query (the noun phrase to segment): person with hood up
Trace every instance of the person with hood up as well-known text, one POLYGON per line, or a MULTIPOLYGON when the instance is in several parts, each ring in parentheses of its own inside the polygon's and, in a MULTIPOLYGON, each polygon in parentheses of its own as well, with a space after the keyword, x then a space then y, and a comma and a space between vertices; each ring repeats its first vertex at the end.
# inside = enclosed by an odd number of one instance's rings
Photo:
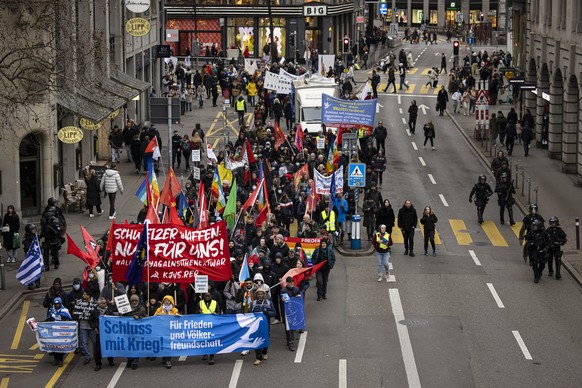
POLYGON ((78 278, 74 278, 72 284, 72 289, 67 295, 67 307, 69 310, 73 310, 75 305, 78 300, 82 300, 83 298, 83 292, 84 292, 81 284, 81 280, 78 278))
MULTIPOLYGON (((275 310, 272 301, 266 297, 266 292, 261 286, 255 293, 255 300, 253 300, 251 307, 250 312, 255 313, 262 313, 265 315, 268 325, 268 332, 270 337, 270 319, 275 316, 275 310)), ((255 366, 260 365, 263 361, 268 359, 268 346, 263 348, 257 349, 255 351, 256 359, 254 363, 255 366)))
POLYGON ((49 260, 52 256, 52 262, 54 265, 54 269, 58 269, 60 263, 59 256, 59 252, 64 241, 64 235, 66 231, 66 222, 62 211, 59 207, 58 199, 50 197, 41 217, 41 236, 44 240, 42 244, 43 257, 45 269, 46 272, 50 270, 49 260))
MULTIPOLYGON (((270 289, 269 285, 265 283, 263 276, 261 273, 256 273, 253 278, 254 287, 255 293, 255 297, 257 291, 260 290, 264 291, 265 295, 264 295, 266 299, 271 299, 270 289)), ((252 307, 252 302, 251 305, 252 307)), ((248 311, 251 312, 253 311, 248 311)))
MULTIPOLYGON (((154 315, 179 315, 178 309, 174 305, 174 301, 173 296, 167 295, 163 297, 161 306, 157 309, 154 315)), ((171 357, 163 357, 161 362, 165 362, 166 369, 171 369, 172 367, 171 361, 171 357)))
MULTIPOLYGON (((278 283, 282 282, 284 276, 290 268, 283 262, 283 258, 281 254, 275 256, 274 262, 272 266, 272 271, 275 275, 275 278, 278 283)), ((272 290, 272 297, 274 301, 274 306, 276 311, 276 315, 273 324, 281 323, 281 305, 279 301, 279 297, 281 290, 281 285, 275 285, 272 290)))
MULTIPOLYGON (((72 319, 71 315, 69 311, 63 304, 63 299, 60 297, 56 297, 52 302, 52 304, 48 312, 46 321, 71 321, 72 319)), ((58 367, 62 367, 65 353, 53 352, 52 354, 54 358, 54 365, 58 365, 58 367)))
POLYGON ((316 273, 317 301, 323 299, 327 299, 327 286, 330 272, 333 268, 335 264, 335 255, 331 246, 328 245, 328 241, 326 239, 322 239, 319 247, 315 249, 312 255, 312 262, 314 266, 322 262, 327 261, 316 273))
POLYGON ((116 169, 116 165, 112 164, 110 168, 106 169, 106 170, 101 181, 100 189, 106 193, 109 198, 110 206, 109 215, 109 219, 115 219, 116 212, 115 209, 115 204, 116 194, 118 190, 123 195, 124 190, 123 185, 120 174, 116 169))
POLYGON ((233 277, 227 283, 223 291, 223 294, 226 299, 226 314, 237 314, 242 313, 242 302, 237 299, 238 292, 241 288, 240 283, 235 279, 235 275, 233 272, 233 277))
POLYGON ((52 288, 51 286, 45 295, 43 302, 43 306, 47 309, 47 314, 53 304, 56 298, 60 298, 60 304, 66 304, 67 297, 65 291, 61 287, 62 283, 60 278, 58 277, 54 279, 52 288))
MULTIPOLYGON (((143 318, 148 316, 145 309, 140 303, 140 299, 138 295, 134 294, 129 298, 130 304, 132 310, 122 315, 128 317, 132 317, 136 320, 143 318)), ((138 364, 139 358, 128 358, 127 365, 131 365, 131 369, 134 370, 138 368, 138 364)))

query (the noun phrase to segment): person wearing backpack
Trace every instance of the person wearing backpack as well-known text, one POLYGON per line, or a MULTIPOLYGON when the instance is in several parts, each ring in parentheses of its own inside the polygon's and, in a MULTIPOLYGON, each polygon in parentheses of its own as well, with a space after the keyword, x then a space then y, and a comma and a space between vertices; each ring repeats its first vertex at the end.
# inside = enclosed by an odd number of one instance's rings
POLYGON ((372 73, 372 77, 367 79, 371 81, 371 85, 373 93, 373 96, 376 100, 378 97, 377 90, 378 86, 380 83, 380 77, 377 73, 376 70, 373 70, 372 73))

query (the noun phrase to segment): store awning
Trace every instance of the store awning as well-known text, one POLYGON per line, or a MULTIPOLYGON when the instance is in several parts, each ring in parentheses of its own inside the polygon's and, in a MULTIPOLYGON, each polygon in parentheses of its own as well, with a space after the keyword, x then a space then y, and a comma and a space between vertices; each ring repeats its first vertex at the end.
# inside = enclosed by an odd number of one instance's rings
POLYGON ((66 90, 59 90, 57 96, 57 101, 59 105, 76 114, 96 122, 102 121, 113 112, 124 106, 135 97, 152 86, 149 83, 143 82, 117 70, 111 70, 111 77, 98 84, 80 86, 76 91, 66 90))
POLYGON ((141 92, 145 91, 151 87, 151 84, 137 79, 120 71, 115 69, 111 69, 110 73, 111 79, 115 81, 125 85, 138 91, 141 92))

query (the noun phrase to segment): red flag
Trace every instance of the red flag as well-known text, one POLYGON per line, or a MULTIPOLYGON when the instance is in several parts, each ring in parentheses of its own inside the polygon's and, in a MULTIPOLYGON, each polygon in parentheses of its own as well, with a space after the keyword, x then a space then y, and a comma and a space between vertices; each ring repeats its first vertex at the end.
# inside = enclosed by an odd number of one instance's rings
POLYGON ((304 133, 301 127, 299 125, 296 130, 295 141, 295 145, 299 152, 303 152, 303 145, 304 133))
POLYGON ((275 120, 274 127, 275 144, 275 148, 277 151, 284 142, 285 142, 286 138, 285 134, 283 132, 275 120))
POLYGON ((297 191, 298 187, 299 184, 303 175, 303 174, 307 174, 308 177, 308 164, 306 163, 294 173, 293 178, 295 190, 297 191))
POLYGON ((145 153, 153 153, 153 159, 158 159, 162 156, 161 155, 156 136, 154 136, 148 145, 145 150, 145 153))
MULTIPOLYGON (((164 219, 164 223, 168 223, 183 226, 184 224, 178 215, 176 207, 176 203, 175 198, 172 194, 172 188, 170 187, 166 194, 167 198, 166 199, 169 204, 165 210, 164 219)), ((169 184, 172 186, 172 183, 169 184)))
POLYGON ((259 195, 263 189, 264 182, 264 178, 263 178, 260 183, 251 194, 247 200, 243 205, 241 209, 242 212, 244 212, 250 207, 254 206, 256 202, 259 195))
POLYGON ((283 279, 281 285, 283 288, 286 287, 286 278, 289 276, 293 276, 294 284, 298 284, 305 280, 310 278, 314 274, 328 261, 324 259, 324 261, 314 266, 310 267, 302 268, 303 269, 294 268, 290 269, 282 278, 283 279))
POLYGON ((164 186, 160 195, 161 199, 161 203, 167 206, 170 206, 170 198, 173 199, 179 194, 182 189, 180 184, 178 180, 172 167, 170 167, 168 173, 164 186), (168 197, 168 191, 172 194, 168 197))
MULTIPOLYGON (((144 220, 148 221, 153 224, 158 224, 159 222, 159 218, 157 210, 157 207, 153 205, 152 198, 152 194, 151 189, 149 185, 146 185, 147 195, 148 208, 146 214, 146 219, 144 220)), ((146 181, 148 178, 147 173, 146 175, 146 181)))
POLYGON ((111 252, 113 251, 112 246, 112 241, 113 239, 111 238, 112 234, 111 233, 115 224, 115 220, 114 218, 111 222, 108 234, 108 237, 106 245, 105 250, 111 252))
POLYGON ((315 180, 313 180, 312 183, 309 194, 306 200, 306 213, 311 213, 315 209, 317 205, 317 201, 319 200, 319 196, 316 192, 315 187, 315 180))
POLYGON ((206 195, 204 188, 204 183, 200 182, 198 197, 199 201, 199 210, 200 212, 198 228, 204 228, 208 226, 208 207, 206 195))
POLYGON ((256 160, 253 153, 252 148, 248 139, 247 137, 246 142, 246 152, 248 163, 251 164, 256 162, 256 160))
POLYGON ((66 233, 67 240, 68 244, 67 249, 67 254, 71 254, 80 259, 85 263, 89 265, 91 265, 92 259, 88 253, 81 251, 81 250, 76 244, 72 238, 66 233))
POLYGON ((259 213, 257 217, 255 222, 255 226, 259 227, 260 226, 267 220, 267 216, 269 209, 269 208, 265 206, 259 213))
POLYGON ((99 263, 99 259, 98 252, 100 248, 97 244, 94 239, 81 224, 81 229, 83 236, 84 241, 86 250, 91 260, 88 264, 93 268, 99 263))

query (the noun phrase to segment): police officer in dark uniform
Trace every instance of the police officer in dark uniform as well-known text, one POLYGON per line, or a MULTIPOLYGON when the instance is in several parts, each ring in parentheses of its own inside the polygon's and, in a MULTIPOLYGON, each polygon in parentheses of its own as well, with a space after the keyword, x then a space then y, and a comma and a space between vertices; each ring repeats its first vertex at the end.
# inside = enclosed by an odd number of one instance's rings
POLYGON ((477 184, 475 184, 470 194, 469 199, 469 203, 473 202, 473 196, 475 196, 475 204, 477 208, 478 222, 483 224, 483 214, 489 198, 493 193, 493 192, 490 186, 486 181, 486 175, 480 175, 477 184))
POLYGON ((495 188, 495 192, 498 196, 498 203, 500 207, 500 223, 504 225, 504 217, 505 209, 506 207, 509 217, 511 226, 516 225, 513 216, 513 211, 512 207, 515 202, 513 195, 516 191, 512 181, 509 181, 507 173, 501 173, 500 179, 495 188))
POLYGON ((553 268, 553 263, 555 259, 556 268, 555 277, 558 281, 561 277, 561 262, 562 252, 561 247, 567 242, 567 238, 566 234, 563 229, 559 225, 559 219, 554 216, 549 219, 549 226, 546 230, 549 236, 550 240, 550 244, 547 257, 548 261, 549 276, 553 276, 554 273, 553 268))
POLYGON ((545 229, 544 231, 543 223, 538 219, 534 219, 531 224, 531 231, 526 236, 526 243, 527 251, 534 274, 534 283, 539 283, 539 280, 545 267, 546 258, 551 241, 549 235, 545 229))
MULTIPOLYGON (((529 205, 529 213, 523 218, 522 222, 522 226, 519 233, 519 240, 520 244, 523 244, 524 236, 531 231, 531 226, 533 221, 537 220, 541 221, 541 225, 543 230, 545 221, 542 216, 538 214, 538 208, 537 204, 533 203, 529 205)), ((528 254, 527 253, 527 245, 524 245, 523 254, 523 260, 527 263, 528 254)))

